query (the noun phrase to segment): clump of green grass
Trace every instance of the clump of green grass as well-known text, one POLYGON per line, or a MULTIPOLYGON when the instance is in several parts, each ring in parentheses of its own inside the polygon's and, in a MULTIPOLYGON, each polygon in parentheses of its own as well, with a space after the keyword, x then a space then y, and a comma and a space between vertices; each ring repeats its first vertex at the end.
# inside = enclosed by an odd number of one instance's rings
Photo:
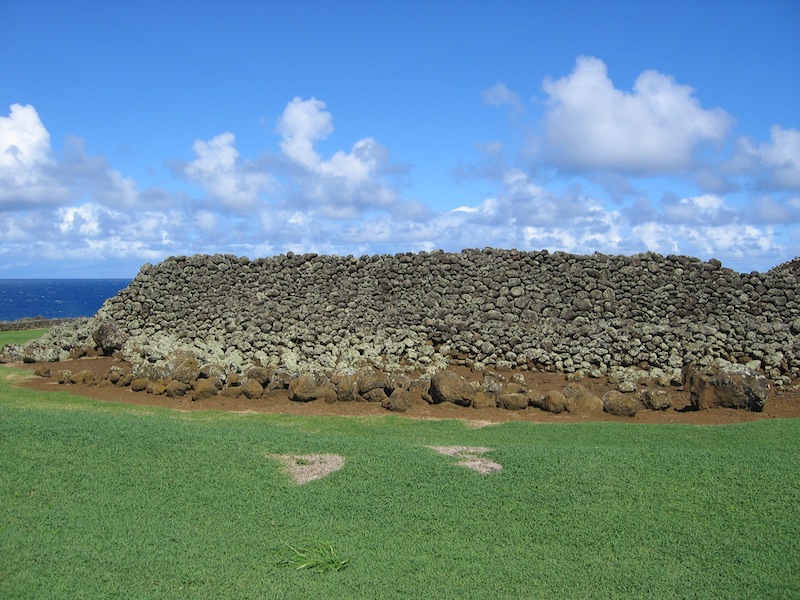
POLYGON ((310 544, 296 545, 285 543, 281 553, 281 559, 278 564, 284 566, 290 566, 298 570, 308 570, 322 573, 340 571, 348 566, 350 560, 341 558, 330 543, 318 541, 310 544))

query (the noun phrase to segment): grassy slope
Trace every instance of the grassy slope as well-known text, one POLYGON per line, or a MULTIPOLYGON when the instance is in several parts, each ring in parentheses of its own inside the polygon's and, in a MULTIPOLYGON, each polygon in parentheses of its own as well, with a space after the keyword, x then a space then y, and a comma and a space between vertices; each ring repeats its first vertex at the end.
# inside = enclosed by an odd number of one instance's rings
POLYGON ((0 598, 217 598, 338 598, 737 597, 779 598, 799 597, 800 543, 800 421, 781 420, 723 427, 658 426, 606 423, 571 425, 508 424, 474 431, 457 422, 425 422, 397 418, 311 418, 171 412, 13 389, 6 380, 12 370, 0 368, 0 598), (348 458, 344 470, 301 487, 292 485, 266 453, 337 452, 348 458), (278 565, 282 543, 327 540, 351 563, 345 571, 326 574, 300 572, 278 565), (479 475, 424 447, 428 444, 480 445, 495 448, 488 456, 504 465, 503 473, 479 475))
POLYGON ((7 331, 0 331, 0 350, 6 344, 21 344, 35 338, 39 337, 45 333, 48 329, 33 329, 29 330, 7 331))

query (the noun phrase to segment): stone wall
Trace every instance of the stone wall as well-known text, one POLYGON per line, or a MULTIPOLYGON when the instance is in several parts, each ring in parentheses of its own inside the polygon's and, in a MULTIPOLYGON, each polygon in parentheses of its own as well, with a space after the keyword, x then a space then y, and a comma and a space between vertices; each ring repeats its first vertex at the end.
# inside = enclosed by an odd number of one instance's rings
POLYGON ((791 268, 742 275, 722 266, 719 261, 650 253, 631 256, 590 255, 488 249, 354 257, 287 254, 254 260, 228 255, 172 257, 157 265, 145 265, 134 280, 92 318, 56 328, 28 354, 50 359, 67 354, 77 345, 103 346, 93 334, 102 323, 112 323, 124 356, 135 364, 157 364, 177 349, 187 351, 228 373, 243 372, 252 365, 282 367, 295 372, 327 372, 369 365, 388 371, 434 371, 454 362, 478 368, 532 369, 605 376, 626 369, 675 378, 684 364, 710 364, 716 357, 757 368, 779 385, 800 375, 800 279, 791 268))

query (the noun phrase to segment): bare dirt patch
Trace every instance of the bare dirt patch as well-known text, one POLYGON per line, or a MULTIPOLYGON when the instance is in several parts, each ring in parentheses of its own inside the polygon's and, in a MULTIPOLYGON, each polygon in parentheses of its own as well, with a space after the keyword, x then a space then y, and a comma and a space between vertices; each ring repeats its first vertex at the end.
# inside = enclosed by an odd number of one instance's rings
MULTIPOLYGON (((193 401, 188 397, 171 397, 138 392, 106 383, 101 385, 57 384, 56 371, 66 369, 76 372, 87 369, 101 376, 113 365, 124 366, 123 362, 111 357, 97 357, 48 364, 53 374, 50 378, 33 376, 33 372, 40 364, 21 364, 11 365, 30 371, 31 378, 17 384, 32 389, 73 393, 102 401, 163 407, 182 411, 219 410, 247 414, 264 413, 318 416, 376 416, 401 415, 384 410, 379 403, 361 402, 291 402, 285 390, 276 390, 259 399, 229 398, 220 395, 199 401, 193 401)), ((466 421, 467 425, 514 422, 565 423, 600 421, 635 423, 713 425, 756 421, 773 418, 800 418, 800 379, 790 385, 774 390, 766 404, 763 412, 757 413, 744 410, 717 408, 698 411, 691 410, 689 393, 679 388, 666 388, 673 406, 665 411, 641 410, 633 417, 614 416, 607 413, 594 414, 590 416, 566 413, 554 414, 532 407, 522 410, 507 410, 499 408, 467 408, 448 403, 430 405, 421 399, 415 401, 402 416, 417 419, 457 419, 466 421)), ((569 382, 564 374, 524 371, 523 375, 528 388, 544 392, 565 387, 569 382)), ((607 391, 617 388, 604 378, 585 379, 580 383, 599 398, 607 391)), ((470 380, 480 380, 481 375, 462 367, 453 367, 454 372, 470 380)))
POLYGON ((484 454, 492 450, 491 448, 481 447, 455 446, 428 446, 442 455, 454 457, 461 459, 456 464, 473 470, 483 474, 489 474, 501 471, 503 467, 498 463, 482 456, 484 454))
POLYGON ((268 455, 268 457, 279 461, 283 466, 284 472, 296 483, 300 485, 323 478, 331 473, 342 469, 345 463, 344 457, 336 454, 306 454, 302 455, 286 454, 268 455))

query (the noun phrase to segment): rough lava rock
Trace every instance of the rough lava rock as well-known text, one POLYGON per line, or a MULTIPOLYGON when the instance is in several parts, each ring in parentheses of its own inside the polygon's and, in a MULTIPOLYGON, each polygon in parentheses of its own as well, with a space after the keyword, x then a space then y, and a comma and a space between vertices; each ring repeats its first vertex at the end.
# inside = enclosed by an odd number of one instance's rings
POLYGON ((444 370, 438 372, 433 376, 431 381, 430 396, 435 404, 444 402, 448 402, 462 406, 471 406, 479 391, 473 387, 462 377, 450 371, 444 370))
MULTIPOLYGON (((255 260, 229 255, 173 256, 156 265, 145 264, 130 285, 108 300, 94 316, 55 326, 35 342, 2 350, 0 361, 49 362, 77 356, 113 353, 132 363, 135 378, 171 378, 170 356, 187 353, 221 380, 259 368, 292 375, 305 373, 332 378, 334 373, 375 369, 383 374, 405 373, 430 376, 455 364, 477 370, 532 370, 563 373, 573 378, 614 376, 622 390, 637 390, 642 379, 680 380, 681 368, 687 363, 702 371, 720 358, 734 364, 751 365, 778 387, 800 376, 800 271, 797 259, 764 273, 737 273, 714 260, 650 253, 629 256, 587 255, 485 248, 452 253, 440 251, 366 256, 328 256, 289 253, 255 260)), ((361 392, 335 382, 338 400, 365 398, 361 392)), ((270 376, 267 391, 289 386, 289 376, 270 376)), ((463 391, 459 403, 474 403, 478 391, 463 391)), ((382 386, 384 395, 391 395, 391 386, 382 386)))
POLYGON ((745 409, 755 412, 762 412, 770 393, 770 384, 766 377, 743 365, 730 363, 723 361, 716 361, 713 365, 703 368, 688 366, 683 370, 684 387, 689 391, 692 408, 699 409, 719 407, 745 409))

